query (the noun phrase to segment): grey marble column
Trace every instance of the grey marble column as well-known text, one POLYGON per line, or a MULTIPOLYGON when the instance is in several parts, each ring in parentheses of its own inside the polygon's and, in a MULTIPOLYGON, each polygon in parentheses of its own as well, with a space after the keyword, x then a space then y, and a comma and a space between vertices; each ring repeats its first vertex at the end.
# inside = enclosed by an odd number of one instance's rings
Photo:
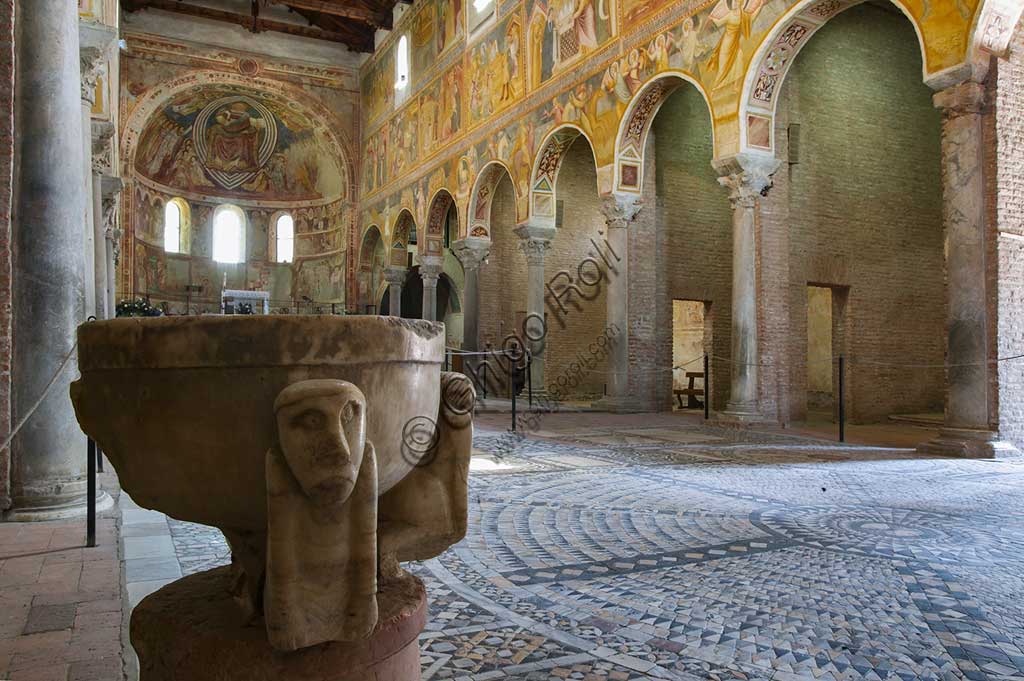
POLYGON ((422 280, 423 287, 422 298, 422 318, 431 321, 437 321, 437 286, 438 280, 443 268, 443 258, 439 256, 421 256, 419 263, 419 270, 422 280))
POLYGON ((999 441, 997 426, 990 412, 990 377, 994 368, 991 364, 988 317, 990 292, 986 282, 984 145, 982 115, 985 105, 985 87, 979 83, 964 82, 934 94, 934 103, 942 112, 942 177, 948 307, 947 312, 947 398, 944 427, 937 438, 918 447, 921 451, 963 456, 986 457, 1019 453, 1011 444, 999 441))
POLYGON ((464 303, 463 307, 464 317, 463 349, 467 351, 479 351, 479 322, 480 308, 479 269, 484 260, 488 257, 490 248, 490 240, 477 237, 468 237, 453 243, 453 250, 463 266, 465 276, 464 291, 464 303))
POLYGON ((527 261, 528 270, 527 283, 527 317, 524 323, 525 329, 515 330, 525 336, 524 340, 528 345, 532 356, 531 377, 534 398, 547 396, 545 379, 545 347, 548 342, 544 300, 546 283, 544 262, 546 253, 550 248, 550 243, 556 231, 554 227, 528 224, 523 224, 516 228, 516 234, 521 238, 520 247, 527 261))
POLYGON ((607 357, 607 395, 595 403, 596 407, 616 412, 633 411, 639 407, 629 390, 629 275, 628 263, 629 255, 628 228, 641 209, 640 197, 607 196, 604 200, 602 208, 607 229, 606 234, 607 243, 605 250, 610 257, 616 258, 611 266, 607 267, 606 327, 615 332, 609 336, 614 338, 607 357))
POLYGON ((403 285, 407 276, 407 268, 389 266, 384 269, 384 277, 389 285, 389 306, 388 315, 396 317, 402 317, 401 302, 403 285))
POLYGON ((728 189, 733 212, 733 236, 731 330, 731 389, 726 411, 721 415, 725 420, 755 421, 763 419, 759 403, 758 368, 760 358, 758 349, 756 228, 757 222, 758 198, 771 187, 771 175, 780 163, 772 157, 737 157, 717 166, 722 175, 718 182, 728 189))
POLYGON ((43 3, 36 0, 19 0, 17 10, 16 160, 19 168, 15 183, 13 297, 12 421, 16 422, 25 417, 56 374, 56 383, 12 443, 11 487, 13 506, 9 516, 18 519, 48 519, 84 510, 86 446, 69 398, 69 385, 74 376, 74 364, 58 371, 74 345, 76 328, 85 319, 85 257, 82 233, 87 204, 83 136, 77 4, 70 2, 43 3))

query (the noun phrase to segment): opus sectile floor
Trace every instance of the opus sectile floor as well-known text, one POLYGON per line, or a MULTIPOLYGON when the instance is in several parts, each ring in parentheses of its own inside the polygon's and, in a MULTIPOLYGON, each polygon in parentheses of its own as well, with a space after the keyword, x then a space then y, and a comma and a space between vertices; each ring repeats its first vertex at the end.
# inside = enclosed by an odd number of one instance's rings
MULTIPOLYGON (((509 453, 499 455, 499 431, 478 428, 471 481, 470 530, 467 539, 437 559, 408 567, 427 582, 432 617, 421 639, 424 679, 564 679, 623 681, 646 679, 870 679, 1024 679, 1024 460, 972 461, 915 458, 909 450, 857 449, 788 437, 641 420, 602 428, 564 429, 550 437, 523 440, 509 453)), ((226 563, 228 552, 217 531, 171 520, 170 532, 183 573, 226 563)))

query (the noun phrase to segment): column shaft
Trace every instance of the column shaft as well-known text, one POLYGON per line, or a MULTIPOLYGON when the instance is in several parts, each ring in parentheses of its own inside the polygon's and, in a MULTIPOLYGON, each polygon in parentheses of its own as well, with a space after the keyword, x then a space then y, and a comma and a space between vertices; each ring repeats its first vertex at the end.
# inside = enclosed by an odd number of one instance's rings
MULTIPOLYGON (((76 328, 84 319, 85 263, 82 234, 87 205, 85 189, 77 4, 68 2, 41 3, 36 0, 21 0, 18 5, 16 116, 17 125, 16 144, 19 171, 16 176, 14 230, 14 331, 12 417, 17 423, 43 393, 74 344, 76 328)), ((51 517, 81 507, 85 490, 85 437, 79 429, 69 397, 69 386, 74 374, 73 367, 64 368, 46 398, 12 443, 12 494, 15 518, 51 517)))
POLYGON ((389 285, 389 309, 387 314, 391 316, 398 317, 402 317, 401 301, 403 285, 408 272, 405 268, 393 267, 387 267, 384 272, 384 276, 389 285))
POLYGON ((1020 454, 1012 444, 998 441, 998 432, 989 410, 989 380, 995 369, 990 363, 988 336, 988 303, 991 293, 986 283, 986 237, 984 150, 982 113, 985 105, 985 87, 979 83, 963 82, 934 95, 934 104, 942 110, 942 174, 948 307, 947 314, 947 398, 944 427, 937 438, 918 447, 921 451, 951 455, 988 457, 1020 454))
POLYGON ((437 316, 437 288, 438 280, 443 268, 443 259, 439 256, 423 256, 420 260, 419 270, 421 275, 423 288, 422 296, 422 318, 431 321, 438 321, 437 316))
POLYGON ((521 239, 520 247, 527 260, 527 316, 524 324, 525 328, 515 330, 526 337, 522 339, 529 347, 532 357, 530 380, 532 384, 534 396, 543 396, 547 394, 545 379, 545 355, 546 345, 550 340, 547 336, 547 328, 545 318, 545 272, 544 259, 555 231, 554 227, 527 225, 517 227, 516 232, 521 239))

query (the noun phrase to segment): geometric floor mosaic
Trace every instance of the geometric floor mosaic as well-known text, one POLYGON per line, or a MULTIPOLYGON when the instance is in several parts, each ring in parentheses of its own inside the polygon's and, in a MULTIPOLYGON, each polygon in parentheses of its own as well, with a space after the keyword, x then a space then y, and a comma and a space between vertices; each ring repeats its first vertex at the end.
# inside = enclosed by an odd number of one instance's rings
MULTIPOLYGON (((916 458, 909 451, 844 447, 801 439, 733 432, 703 427, 640 424, 630 429, 594 428, 555 438, 521 440, 511 452, 495 432, 478 427, 471 484, 469 533, 464 541, 437 559, 406 566, 427 582, 431 618, 421 638, 423 679, 739 680, 1024 680, 1024 460, 978 461, 916 458)), ((227 548, 216 530, 171 520, 172 536, 184 573, 228 562, 227 548)))

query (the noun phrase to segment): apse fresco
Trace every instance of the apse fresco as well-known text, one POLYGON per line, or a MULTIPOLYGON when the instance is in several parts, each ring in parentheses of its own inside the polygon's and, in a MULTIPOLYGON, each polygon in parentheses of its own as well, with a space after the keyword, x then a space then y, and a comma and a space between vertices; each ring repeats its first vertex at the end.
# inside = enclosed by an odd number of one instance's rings
POLYGON ((191 90, 167 103, 142 132, 136 157, 136 170, 140 175, 162 185, 194 193, 236 196, 259 199, 314 201, 339 197, 343 193, 342 176, 337 159, 325 151, 330 148, 324 131, 279 95, 259 94, 240 88, 205 87, 191 90))

